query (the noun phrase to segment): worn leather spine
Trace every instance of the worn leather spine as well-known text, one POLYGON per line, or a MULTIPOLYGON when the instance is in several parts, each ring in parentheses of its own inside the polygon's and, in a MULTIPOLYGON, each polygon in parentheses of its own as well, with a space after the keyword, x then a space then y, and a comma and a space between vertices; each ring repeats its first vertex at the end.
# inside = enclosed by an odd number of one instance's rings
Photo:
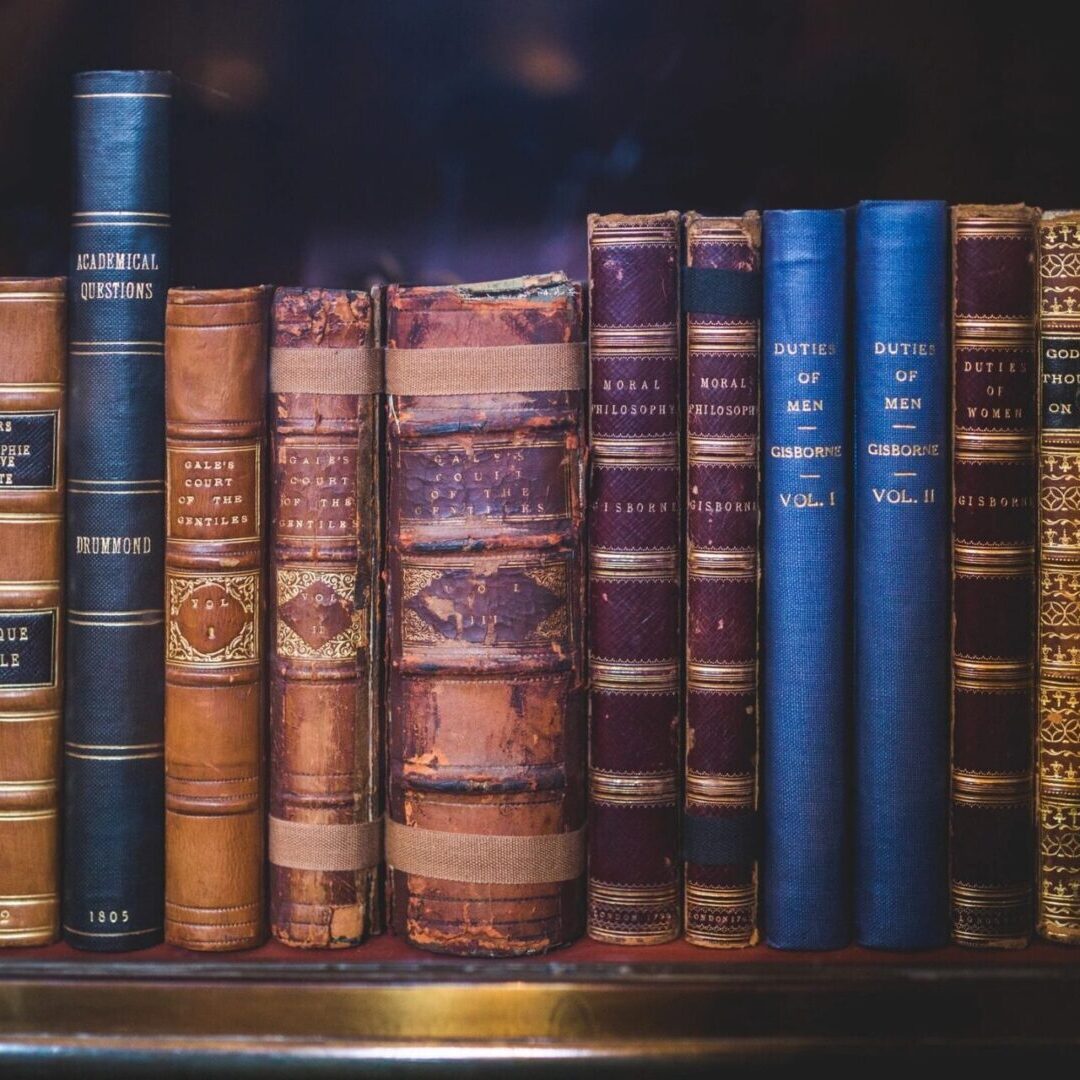
POLYGON ((876 201, 860 203, 855 212, 855 347, 854 588, 854 913, 856 942, 867 947, 908 949, 941 945, 947 940, 948 666, 949 533, 948 528, 948 360, 946 330, 948 226, 946 205, 935 201, 876 201))
POLYGON ((599 941, 640 946, 673 940, 680 934, 679 777, 681 658, 679 288, 680 221, 677 212, 645 215, 594 215, 589 218, 590 308, 589 667, 590 673, 588 934, 599 941))
POLYGON ((686 507, 686 710, 683 841, 684 851, 684 928, 688 942, 714 948, 749 946, 757 941, 756 815, 757 811, 759 507, 759 397, 760 307, 748 302, 751 277, 760 289, 760 216, 754 211, 739 217, 685 216, 685 261, 689 270, 705 270, 703 292, 710 293, 709 281, 721 295, 697 302, 684 282, 687 366, 686 507))
POLYGON ((382 366, 371 296, 353 290, 281 288, 274 293, 271 328, 271 523, 269 863, 271 935, 287 945, 338 949, 359 944, 378 923, 380 773, 379 706, 380 635, 377 621, 380 571, 379 425, 382 366))
POLYGON ((254 946, 263 940, 264 814, 263 802, 264 550, 263 461, 265 457, 268 287, 212 290, 170 289, 166 325, 166 602, 167 606, 165 784, 166 834, 165 930, 167 943, 200 950, 231 950, 254 946))
POLYGON ((762 908, 764 938, 772 947, 792 949, 837 949, 850 941, 848 839, 851 614, 850 607, 850 351, 847 339, 849 308, 846 210, 783 210, 764 213, 762 396, 763 401, 762 754, 762 807, 763 811, 762 908))
POLYGON ((585 712, 583 598, 584 371, 582 289, 559 273, 486 284, 439 287, 391 287, 387 290, 388 500, 387 626, 389 662, 389 813, 386 856, 391 876, 393 929, 414 944, 436 952, 496 956, 536 953, 570 942, 584 930, 585 712), (549 380, 550 369, 576 353, 580 369, 549 380), (507 377, 524 367, 529 378, 507 377))
POLYGON ((60 928, 59 799, 62 688, 61 647, 66 349, 66 281, 62 278, 0 278, 0 946, 44 945, 54 940, 60 928))
POLYGON ((952 736, 950 822, 950 914, 952 940, 968 946, 1023 947, 1031 935, 1033 906, 1033 779, 1036 484, 1036 259, 1038 211, 1025 206, 960 205, 952 209, 953 295, 953 501, 952 736))
POLYGON ((1043 212, 1039 232, 1039 352, 1040 356, 1039 503, 1038 697, 1036 768, 1037 858, 1036 931, 1047 940, 1071 944, 1080 943, 1080 395, 1076 392, 1080 381, 1080 210, 1043 212))
POLYGON ((69 288, 70 350, 66 565, 67 573, 63 936, 74 947, 99 951, 131 950, 157 944, 163 937, 163 691, 164 327, 170 231, 168 176, 170 74, 151 71, 102 71, 77 74, 74 89, 74 183, 69 288))

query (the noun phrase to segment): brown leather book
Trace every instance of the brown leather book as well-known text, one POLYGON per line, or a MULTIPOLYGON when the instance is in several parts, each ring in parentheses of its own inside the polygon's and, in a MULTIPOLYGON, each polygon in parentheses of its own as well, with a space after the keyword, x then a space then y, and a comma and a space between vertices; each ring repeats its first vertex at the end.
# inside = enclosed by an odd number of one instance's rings
POLYGON ((684 816, 684 935, 692 944, 715 948, 747 946, 757 941, 757 899, 756 844, 758 685, 757 680, 759 537, 760 216, 752 210, 741 217, 706 217, 692 213, 684 217, 686 240, 683 307, 687 313, 686 714, 684 816))
POLYGON ((1039 429, 1039 562, 1036 771, 1037 857, 1036 892, 1036 930, 1040 936, 1059 943, 1080 944, 1080 401, 1076 392, 1080 377, 1080 210, 1043 212, 1039 230, 1039 345, 1041 388, 1041 419, 1039 429))
POLYGON ((197 950, 233 950, 257 945, 263 938, 263 816, 262 793, 264 530, 262 465, 265 449, 268 287, 213 290, 170 289, 166 317, 166 598, 167 620, 165 740, 166 796, 166 941, 197 950))
POLYGON ((953 644, 950 884, 952 938, 958 944, 980 947, 1023 947, 1030 939, 1033 903, 1033 794, 1035 533, 1037 517, 1035 447, 1037 423, 1036 258, 1038 210, 1024 206, 959 205, 952 210, 953 276, 953 644))
POLYGON ((0 278, 0 619, 0 946, 49 944, 57 935, 59 927, 58 809, 62 690, 61 628, 66 354, 66 281, 62 278, 28 279, 0 278))
POLYGON ((681 706, 681 596, 679 276, 680 218, 676 212, 643 215, 591 215, 589 219, 591 393, 590 398, 589 591, 590 673, 588 934, 596 940, 639 946, 673 940, 680 934, 679 761, 681 706))
POLYGON ((374 303, 366 293, 344 290, 281 288, 273 296, 270 363, 272 488, 271 499, 270 719, 271 737, 269 796, 270 927, 274 938, 292 946, 338 948, 358 945, 376 927, 381 835, 379 784, 379 636, 376 621, 380 571, 379 422, 382 357, 375 340, 374 303))
POLYGON ((585 359, 581 286, 553 274, 484 284, 440 287, 390 287, 387 291, 388 497, 389 811, 385 839, 391 880, 393 929, 416 945, 436 952, 498 956, 537 953, 569 942, 584 931, 585 795, 582 514, 585 359))

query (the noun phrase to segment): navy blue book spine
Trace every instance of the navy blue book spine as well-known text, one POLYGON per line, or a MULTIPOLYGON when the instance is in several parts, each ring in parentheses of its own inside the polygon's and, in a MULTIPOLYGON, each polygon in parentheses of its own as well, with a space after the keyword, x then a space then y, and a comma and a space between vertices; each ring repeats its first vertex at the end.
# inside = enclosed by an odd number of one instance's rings
POLYGON ((168 277, 168 137, 172 77, 163 71, 102 71, 77 74, 74 89, 75 170, 69 291, 70 331, 67 521, 67 696, 65 705, 64 936, 71 945, 91 950, 118 951, 149 946, 163 939, 163 831, 164 320, 168 277))
POLYGON ((850 939, 847 806, 848 735, 850 691, 850 368, 847 326, 848 296, 847 213, 843 210, 795 210, 764 213, 763 407, 762 796, 764 823, 763 918, 766 943, 785 950, 842 948, 850 939))
POLYGON ((861 202, 855 214, 855 336, 854 613, 855 937, 864 946, 899 949, 934 947, 947 942, 948 663, 949 532, 947 394, 949 362, 946 334, 947 207, 943 202, 861 202))

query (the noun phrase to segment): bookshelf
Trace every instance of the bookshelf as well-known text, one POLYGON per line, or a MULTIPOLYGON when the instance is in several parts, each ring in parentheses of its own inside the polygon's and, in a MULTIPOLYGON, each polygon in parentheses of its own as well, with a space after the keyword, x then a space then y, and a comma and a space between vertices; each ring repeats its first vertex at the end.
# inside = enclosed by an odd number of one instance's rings
POLYGON ((344 1069, 360 1075, 394 1066, 425 1070, 502 1074, 512 1061, 516 1076, 541 1075, 569 1063, 607 1073, 685 1075, 721 1067, 761 1072, 807 1063, 883 1068, 944 1061, 1050 1063, 1080 1049, 1074 1013, 1080 975, 1069 950, 1040 943, 1014 953, 950 949, 915 954, 876 953, 854 948, 824 954, 782 953, 760 947, 736 952, 705 952, 682 943, 635 950, 581 942, 544 958, 507 961, 467 960, 423 954, 398 939, 382 936, 356 951, 303 953, 271 943, 247 953, 199 956, 164 946, 124 956, 93 956, 61 946, 21 951, 0 957, 0 1071, 14 1077, 57 1066, 81 1076, 327 1075, 344 1069))

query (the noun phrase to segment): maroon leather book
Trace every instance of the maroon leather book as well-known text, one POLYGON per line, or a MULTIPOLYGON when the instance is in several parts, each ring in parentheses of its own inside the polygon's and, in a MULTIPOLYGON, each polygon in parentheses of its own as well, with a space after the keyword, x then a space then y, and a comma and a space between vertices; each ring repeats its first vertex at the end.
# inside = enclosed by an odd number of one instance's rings
POLYGON ((683 840, 685 865, 684 920, 686 940, 705 947, 738 947, 756 943, 756 815, 759 484, 760 218, 754 211, 739 217, 706 217, 691 213, 685 217, 687 271, 684 286, 684 307, 687 312, 686 741, 683 840))
POLYGON ((567 944, 584 930, 585 864, 585 722, 583 521, 585 359, 581 286, 553 274, 474 285, 387 288, 386 380, 388 417, 387 585, 389 797, 385 844, 391 883, 393 930, 426 950, 467 955, 521 955, 567 944))
POLYGON ((960 205, 953 209, 954 294, 953 299, 954 424, 953 509, 953 697, 950 872, 951 928, 954 942, 974 946, 1023 947, 1030 938, 1033 910, 1033 791, 1035 534, 1037 514, 1035 452, 1038 362, 1036 352, 1036 210, 1023 206, 960 205))
POLYGON ((590 703, 588 935, 598 940, 634 946, 672 941, 680 932, 678 796, 681 652, 679 397, 679 214, 670 212, 650 215, 592 215, 589 220, 591 400, 589 577, 590 703))

